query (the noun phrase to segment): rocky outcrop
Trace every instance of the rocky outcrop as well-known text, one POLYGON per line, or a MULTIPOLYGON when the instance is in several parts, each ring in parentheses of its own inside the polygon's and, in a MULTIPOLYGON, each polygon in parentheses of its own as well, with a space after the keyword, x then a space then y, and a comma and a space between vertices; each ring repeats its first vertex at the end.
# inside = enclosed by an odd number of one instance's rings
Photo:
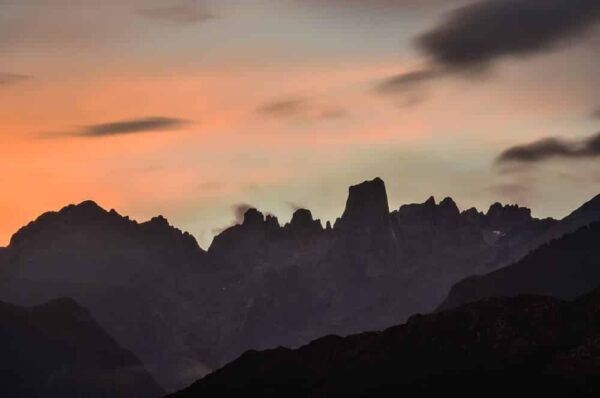
POLYGON ((57 299, 39 306, 27 308, 0 303, 0 383, 3 397, 49 397, 74 398, 78 397, 105 398, 111 397, 152 398, 162 396, 164 392, 145 369, 139 360, 130 352, 124 349, 97 324, 87 311, 70 299, 57 299))
POLYGON ((508 231, 514 228, 525 226, 532 221, 531 209, 517 206, 519 205, 503 205, 499 203, 494 203, 489 209, 485 216, 485 222, 492 229, 500 231, 508 231))
POLYGON ((540 296, 522 296, 515 298, 497 298, 483 301, 446 312, 411 317, 406 324, 378 332, 371 332, 345 337, 327 336, 295 350, 279 348, 261 352, 249 351, 236 360, 180 392, 169 396, 173 398, 190 398, 210 396, 312 397, 351 396, 430 396, 503 397, 515 393, 540 396, 592 397, 600 393, 600 363, 595 359, 599 353, 600 323, 598 312, 600 305, 600 291, 571 303, 540 296))
POLYGON ((341 217, 335 224, 335 228, 342 231, 363 231, 379 233, 385 233, 390 229, 389 208, 387 195, 384 183, 379 177, 371 181, 367 181, 349 188, 348 196, 345 209, 341 217))

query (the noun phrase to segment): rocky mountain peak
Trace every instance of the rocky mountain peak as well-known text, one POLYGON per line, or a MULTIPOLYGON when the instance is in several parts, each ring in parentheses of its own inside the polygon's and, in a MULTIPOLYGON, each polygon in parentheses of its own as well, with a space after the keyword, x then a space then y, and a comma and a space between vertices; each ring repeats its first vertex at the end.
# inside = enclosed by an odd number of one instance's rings
POLYGON ((313 217, 311 211, 306 209, 299 209, 294 212, 294 213, 291 220, 290 225, 295 226, 306 226, 312 224, 313 220, 313 217))
POLYGON ((442 214, 449 216, 458 216, 460 213, 458 207, 453 199, 449 197, 446 197, 438 206, 442 214))
POLYGON ((249 227, 258 227, 262 226, 265 220, 263 214, 256 209, 254 208, 249 208, 244 214, 244 218, 242 226, 243 225, 249 227))
POLYGON ((290 231, 299 232, 318 232, 323 229, 320 220, 314 220, 311 211, 306 209, 297 209, 294 213, 290 222, 287 226, 290 231))
POLYGON ((11 238, 10 245, 16 245, 40 235, 49 234, 54 234, 57 229, 61 229, 77 225, 91 225, 110 220, 116 219, 121 217, 115 212, 109 213, 93 201, 88 200, 76 205, 72 204, 65 207, 58 211, 53 211, 47 212, 41 215, 35 220, 18 230, 11 238))
POLYGON ((277 217, 273 215, 267 214, 265 218, 265 224, 268 230, 278 230, 280 227, 280 225, 277 217))
POLYGON ((360 184, 350 187, 345 209, 343 214, 336 226, 348 229, 360 228, 364 226, 370 227, 389 225, 389 208, 387 194, 384 182, 379 177, 373 180, 364 182, 360 184))
POLYGON ((487 221, 490 227, 501 230, 509 229, 526 224, 532 220, 531 211, 529 208, 521 207, 517 205, 503 205, 499 203, 496 203, 491 206, 486 214, 487 221))

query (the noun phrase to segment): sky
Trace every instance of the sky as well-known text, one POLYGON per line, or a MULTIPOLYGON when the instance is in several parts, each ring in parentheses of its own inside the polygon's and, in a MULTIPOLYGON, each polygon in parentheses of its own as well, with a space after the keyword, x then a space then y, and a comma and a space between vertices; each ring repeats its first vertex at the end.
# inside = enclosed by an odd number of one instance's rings
POLYGON ((600 2, 594 0, 160 0, 0 0, 0 246, 8 243, 13 232, 46 211, 89 199, 142 222, 161 213, 174 225, 193 234, 205 249, 216 233, 236 221, 237 209, 251 206, 287 222, 296 208, 306 207, 323 220, 335 220, 343 210, 349 185, 379 176, 385 180, 391 209, 404 204, 452 196, 462 209, 475 206, 484 211, 495 201, 530 206, 537 217, 561 217, 600 192, 600 2))

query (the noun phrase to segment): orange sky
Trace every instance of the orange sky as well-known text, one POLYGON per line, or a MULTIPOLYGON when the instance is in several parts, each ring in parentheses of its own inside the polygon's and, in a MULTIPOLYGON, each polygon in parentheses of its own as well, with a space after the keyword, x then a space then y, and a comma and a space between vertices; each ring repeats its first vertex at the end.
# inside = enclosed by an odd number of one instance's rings
POLYGON ((593 163, 553 164, 525 175, 504 175, 497 170, 493 160, 504 147, 549 135, 585 136, 598 127, 588 116, 597 99, 598 88, 584 56, 590 47, 577 47, 523 61, 505 62, 484 78, 447 77, 419 90, 389 97, 377 93, 374 87, 385 78, 417 69, 426 61, 407 44, 412 34, 435 22, 440 10, 411 10, 409 16, 398 14, 397 37, 389 37, 395 22, 386 15, 379 26, 357 24, 352 21, 289 7, 277 10, 267 6, 268 0, 257 1, 254 9, 245 3, 244 13, 230 1, 209 4, 219 18, 180 26, 172 21, 146 21, 134 12, 144 3, 135 1, 100 5, 82 1, 71 7, 61 2, 47 15, 41 2, 3 3, 9 40, 0 41, 3 58, 0 76, 28 75, 0 86, 0 158, 2 162, 0 201, 0 243, 5 245, 13 232, 43 212, 87 199, 142 220, 160 213, 198 237, 206 248, 215 230, 231 222, 235 203, 249 203, 288 220, 295 205, 308 206, 317 216, 333 220, 342 210, 348 185, 379 175, 387 181, 391 205, 451 194, 462 205, 484 207, 495 200, 528 202, 539 215, 561 215, 599 191, 600 173, 593 163), (185 120, 184 125, 157 131, 94 137, 80 134, 91 126, 157 116, 185 120), (532 192, 516 197, 496 187, 525 179, 532 184, 532 192), (584 181, 559 177, 585 170, 584 181), (50 21, 71 20, 59 32, 50 21), (274 104, 284 104, 279 113, 263 111, 274 104), (95 35, 81 34, 82 25, 94 28, 95 35), (25 34, 17 34, 28 26, 35 26, 25 34))

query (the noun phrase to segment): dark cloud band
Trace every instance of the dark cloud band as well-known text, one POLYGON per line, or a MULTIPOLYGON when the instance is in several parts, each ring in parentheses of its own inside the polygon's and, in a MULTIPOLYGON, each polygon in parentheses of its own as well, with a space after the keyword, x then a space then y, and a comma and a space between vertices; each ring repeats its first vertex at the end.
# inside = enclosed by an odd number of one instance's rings
POLYGON ((497 159, 498 163, 508 163, 512 162, 529 163, 535 163, 547 160, 551 158, 567 158, 571 159, 584 158, 590 158, 600 156, 600 132, 583 140, 563 140, 556 138, 547 138, 527 144, 513 147, 506 150, 497 159))
POLYGON ((469 69, 486 67, 499 58, 507 56, 523 56, 550 49, 584 32, 594 24, 600 22, 600 0, 485 0, 459 8, 451 13, 439 26, 417 38, 416 43, 437 65, 452 69, 469 69))

